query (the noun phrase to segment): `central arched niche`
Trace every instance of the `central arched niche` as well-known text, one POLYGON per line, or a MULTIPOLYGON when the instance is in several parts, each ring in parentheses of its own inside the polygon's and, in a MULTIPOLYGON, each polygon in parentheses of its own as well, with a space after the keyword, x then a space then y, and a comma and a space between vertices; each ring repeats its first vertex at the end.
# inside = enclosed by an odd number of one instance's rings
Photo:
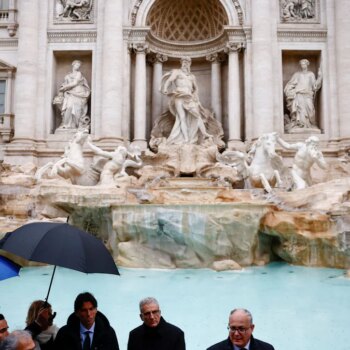
MULTIPOLYGON (((236 11, 232 8, 230 14, 220 0, 155 0, 148 9, 144 24, 150 29, 146 38, 151 52, 160 53, 167 57, 162 66, 163 74, 180 66, 180 56, 190 56, 192 60, 191 72, 196 76, 199 88, 199 97, 203 106, 212 110, 211 71, 212 63, 208 58, 211 54, 219 52, 223 58, 221 62, 220 85, 221 105, 222 109, 221 115, 217 117, 221 122, 224 129, 226 141, 228 134, 228 126, 227 117, 228 113, 227 86, 228 63, 223 54, 228 38, 226 30, 232 20, 232 13, 236 11)), ((147 66, 147 91, 156 90, 152 85, 152 65, 147 66)), ((151 126, 156 118, 149 109, 147 113, 147 138, 149 138, 151 126)), ((161 97, 162 113, 168 108, 168 99, 165 95, 161 97)), ((147 100, 147 106, 151 106, 152 96, 148 93, 147 100)))
POLYGON ((225 10, 219 0, 175 0, 156 0, 152 6, 148 14, 146 23, 150 28, 151 34, 155 37, 164 41, 177 42, 189 42, 208 41, 216 38, 224 32, 224 26, 228 24, 228 18, 225 10))

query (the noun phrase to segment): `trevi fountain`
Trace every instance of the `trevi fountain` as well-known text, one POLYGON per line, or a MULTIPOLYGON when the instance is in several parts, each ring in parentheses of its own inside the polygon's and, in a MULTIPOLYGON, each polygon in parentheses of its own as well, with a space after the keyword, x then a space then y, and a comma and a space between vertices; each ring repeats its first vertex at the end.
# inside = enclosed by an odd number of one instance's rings
POLYGON ((122 0, 96 0, 76 1, 54 0, 9 0, 0 2, 0 228, 1 236, 30 221, 68 221, 102 239, 110 250, 118 266, 152 268, 210 268, 216 270, 233 270, 282 260, 289 264, 350 269, 350 40, 350 3, 346 0, 122 0))

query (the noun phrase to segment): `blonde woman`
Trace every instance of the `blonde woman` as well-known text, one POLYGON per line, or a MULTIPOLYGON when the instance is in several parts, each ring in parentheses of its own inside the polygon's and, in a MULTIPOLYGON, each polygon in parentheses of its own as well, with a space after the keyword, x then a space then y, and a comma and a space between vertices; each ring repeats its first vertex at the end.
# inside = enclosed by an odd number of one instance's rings
POLYGON ((31 332, 34 339, 36 345, 35 350, 49 350, 53 349, 53 342, 59 329, 56 325, 53 325, 53 318, 55 317, 55 313, 52 313, 52 308, 50 304, 42 300, 37 300, 32 302, 29 308, 26 320, 27 329, 31 332))

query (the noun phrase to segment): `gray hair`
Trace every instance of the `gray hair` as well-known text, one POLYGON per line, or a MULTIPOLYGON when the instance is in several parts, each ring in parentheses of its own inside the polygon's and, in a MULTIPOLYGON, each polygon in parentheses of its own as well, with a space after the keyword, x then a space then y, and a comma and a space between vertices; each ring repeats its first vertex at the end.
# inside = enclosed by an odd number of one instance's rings
POLYGON ((234 314, 237 311, 241 311, 245 313, 249 318, 250 319, 250 323, 253 324, 253 318, 251 312, 246 309, 242 308, 235 308, 237 309, 233 309, 230 313, 230 316, 234 314))
POLYGON ((17 350, 18 347, 21 341, 28 342, 32 340, 32 336, 31 336, 30 332, 22 330, 16 330, 12 332, 1 342, 0 346, 0 350, 17 350))
POLYGON ((152 304, 156 304, 159 308, 159 304, 158 302, 155 298, 151 297, 147 297, 143 299, 139 302, 139 308, 141 313, 142 311, 142 309, 144 305, 152 304))

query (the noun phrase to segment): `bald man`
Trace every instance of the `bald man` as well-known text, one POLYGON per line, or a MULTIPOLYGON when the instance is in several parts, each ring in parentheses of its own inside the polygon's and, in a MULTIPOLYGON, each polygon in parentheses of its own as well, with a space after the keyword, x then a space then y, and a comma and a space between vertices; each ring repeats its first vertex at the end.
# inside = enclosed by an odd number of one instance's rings
POLYGON ((254 329, 252 314, 246 309, 235 309, 230 312, 228 326, 229 334, 228 338, 208 348, 207 350, 239 350, 243 349, 248 350, 274 350, 274 347, 270 344, 254 338, 252 334, 254 329))

